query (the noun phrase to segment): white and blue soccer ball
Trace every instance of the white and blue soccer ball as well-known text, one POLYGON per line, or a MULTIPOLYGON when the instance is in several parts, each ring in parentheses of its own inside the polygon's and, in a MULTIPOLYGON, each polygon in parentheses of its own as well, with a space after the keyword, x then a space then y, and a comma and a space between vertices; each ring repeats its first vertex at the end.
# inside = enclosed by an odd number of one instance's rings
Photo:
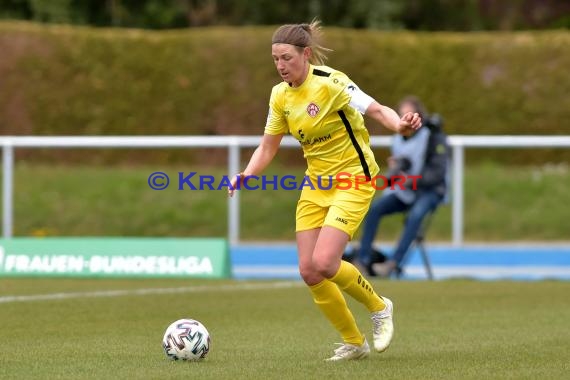
POLYGON ((210 335, 205 326, 197 320, 191 319, 180 319, 169 325, 164 335, 162 343, 165 353, 170 360, 181 360, 196 361, 205 358, 210 349, 211 341, 210 335))

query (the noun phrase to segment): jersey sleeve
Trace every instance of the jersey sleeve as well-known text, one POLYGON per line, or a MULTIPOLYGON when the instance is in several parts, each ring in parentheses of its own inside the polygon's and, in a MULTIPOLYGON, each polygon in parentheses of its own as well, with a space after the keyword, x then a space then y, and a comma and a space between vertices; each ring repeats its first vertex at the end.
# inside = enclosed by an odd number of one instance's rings
POLYGON ((286 120, 284 116, 284 112, 279 98, 279 92, 277 87, 274 87, 271 94, 269 105, 269 109, 266 123, 265 128, 265 134, 275 135, 279 135, 288 133, 288 126, 286 120))
POLYGON ((344 74, 337 72, 332 77, 331 94, 334 99, 334 105, 336 109, 342 109, 348 106, 352 107, 362 114, 364 114, 368 108, 375 100, 364 92, 344 74))

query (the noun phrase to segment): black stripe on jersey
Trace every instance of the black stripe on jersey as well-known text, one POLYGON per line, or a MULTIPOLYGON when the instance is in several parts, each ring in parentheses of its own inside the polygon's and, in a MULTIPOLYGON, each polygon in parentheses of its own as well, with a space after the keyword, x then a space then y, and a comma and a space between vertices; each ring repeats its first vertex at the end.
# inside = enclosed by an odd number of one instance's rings
POLYGON ((349 121, 346 117, 344 111, 340 110, 338 113, 349 135, 351 141, 356 150, 360 160, 365 175, 367 180, 371 179, 370 171, 363 152, 357 141, 349 121))
POLYGON ((327 77, 328 77, 332 74, 315 68, 313 71, 313 74, 318 76, 327 77))

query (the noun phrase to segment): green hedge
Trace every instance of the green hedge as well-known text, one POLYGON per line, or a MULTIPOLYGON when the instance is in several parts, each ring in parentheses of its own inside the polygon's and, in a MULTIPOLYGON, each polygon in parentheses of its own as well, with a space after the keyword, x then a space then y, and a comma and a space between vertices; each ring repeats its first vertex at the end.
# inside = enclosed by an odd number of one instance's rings
MULTIPOLYGON (((228 28, 202 28, 173 31, 120 30, 38 25, 26 23, 0 23, 0 133, 6 135, 212 135, 238 134, 257 135, 262 134, 271 87, 279 81, 270 56, 270 38, 274 28, 260 27, 228 28)), ((425 33, 361 31, 331 28, 325 30, 326 45, 335 50, 330 55, 329 64, 345 72, 368 93, 387 105, 394 106, 402 96, 413 93, 424 99, 428 109, 443 114, 449 134, 567 134, 570 115, 570 31, 499 33, 425 33)), ((507 153, 485 150, 473 155, 475 159, 492 159, 499 156, 510 161, 535 162, 570 160, 569 150, 513 151, 507 153)), ((139 157, 171 161, 189 154, 179 152, 156 152, 139 157)), ((73 159, 82 157, 79 151, 73 159)))

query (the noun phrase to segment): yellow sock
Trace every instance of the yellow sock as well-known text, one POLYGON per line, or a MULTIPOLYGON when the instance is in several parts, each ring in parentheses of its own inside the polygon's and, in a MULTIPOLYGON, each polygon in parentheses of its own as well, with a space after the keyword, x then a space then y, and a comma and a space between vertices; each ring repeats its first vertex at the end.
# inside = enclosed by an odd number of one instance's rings
POLYGON ((315 303, 334 327, 341 335, 345 343, 356 345, 362 345, 364 342, 364 335, 359 331, 354 318, 346 303, 346 301, 337 285, 326 279, 315 285, 309 286, 311 292, 315 303))
POLYGON ((368 280, 366 280, 354 265, 343 260, 337 273, 332 278, 328 279, 338 285, 338 287, 363 304, 371 312, 379 311, 385 309, 385 304, 382 298, 377 295, 368 280))

